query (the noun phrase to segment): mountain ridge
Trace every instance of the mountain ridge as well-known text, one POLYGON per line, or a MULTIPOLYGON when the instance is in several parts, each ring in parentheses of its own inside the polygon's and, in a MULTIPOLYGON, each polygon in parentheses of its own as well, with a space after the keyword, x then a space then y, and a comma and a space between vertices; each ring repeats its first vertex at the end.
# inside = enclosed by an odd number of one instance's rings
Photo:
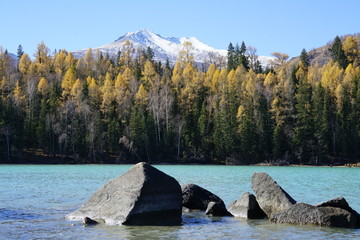
MULTIPOLYGON (((150 47, 154 53, 154 60, 165 63, 168 58, 170 64, 174 65, 185 42, 189 42, 193 45, 194 61, 198 64, 209 63, 210 58, 216 58, 224 63, 226 63, 227 50, 216 49, 202 42, 195 37, 164 37, 159 34, 156 34, 147 29, 142 29, 135 32, 128 32, 118 38, 113 42, 99 47, 92 48, 92 50, 110 54, 111 55, 115 55, 123 49, 125 42, 130 41, 135 49, 141 48, 144 49, 150 47)), ((266 66, 268 62, 273 57, 259 56, 259 60, 263 66, 266 66)), ((83 57, 88 49, 81 50, 75 51, 72 54, 77 58, 83 57)))

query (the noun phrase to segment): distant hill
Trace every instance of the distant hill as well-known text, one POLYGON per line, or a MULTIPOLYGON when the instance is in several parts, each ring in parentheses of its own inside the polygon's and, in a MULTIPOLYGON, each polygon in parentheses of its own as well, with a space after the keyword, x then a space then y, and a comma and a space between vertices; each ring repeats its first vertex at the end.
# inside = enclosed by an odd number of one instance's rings
MULTIPOLYGON (((309 51, 307 49, 310 60, 310 64, 312 64, 312 65, 317 63, 321 66, 325 65, 327 62, 331 60, 331 57, 329 49, 331 48, 332 43, 333 39, 326 44, 326 45, 313 49, 309 51)), ((352 35, 350 35, 356 38, 358 43, 359 49, 360 47, 360 33, 352 35)), ((294 58, 290 60, 290 63, 297 63, 295 62, 299 61, 299 55, 298 57, 294 57, 294 58)), ((350 36, 348 35, 347 35, 339 37, 342 39, 343 42, 345 40, 346 36, 350 36)))

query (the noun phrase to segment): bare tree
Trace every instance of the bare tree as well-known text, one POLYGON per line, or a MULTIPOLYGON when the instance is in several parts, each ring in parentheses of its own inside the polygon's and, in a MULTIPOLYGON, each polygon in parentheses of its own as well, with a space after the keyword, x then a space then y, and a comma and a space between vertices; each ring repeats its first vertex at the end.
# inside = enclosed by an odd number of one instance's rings
POLYGON ((273 52, 272 54, 275 59, 270 61, 270 65, 271 65, 275 68, 277 68, 283 66, 287 61, 289 57, 289 55, 285 53, 277 52, 273 52))
POLYGON ((256 48, 249 45, 247 48, 247 53, 249 61, 250 68, 254 69, 255 67, 255 65, 258 59, 257 50, 256 48))
POLYGON ((227 61, 225 56, 223 56, 217 52, 210 51, 207 56, 205 60, 205 62, 203 66, 203 71, 207 71, 207 70, 211 64, 215 64, 213 65, 218 69, 220 69, 225 68, 227 63, 225 62, 227 61))

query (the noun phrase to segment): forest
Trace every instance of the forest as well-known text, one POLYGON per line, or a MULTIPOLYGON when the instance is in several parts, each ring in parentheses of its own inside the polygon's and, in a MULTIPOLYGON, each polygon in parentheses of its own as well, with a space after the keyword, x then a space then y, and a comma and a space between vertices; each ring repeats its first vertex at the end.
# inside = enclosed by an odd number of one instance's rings
POLYGON ((360 152, 360 63, 359 39, 353 36, 341 37, 337 37, 332 41, 328 50, 331 57, 325 64, 312 63, 307 50, 302 50, 299 58, 289 60, 287 53, 273 52, 274 59, 266 69, 261 66, 253 48, 248 49, 243 41, 242 46, 229 44, 226 65, 213 63, 204 68, 194 62, 191 44, 185 44, 174 66, 167 63, 156 62, 151 49, 135 49, 128 41, 115 57, 88 49, 84 58, 75 59, 71 53, 64 50, 52 51, 43 43, 39 44, 33 57, 25 53, 20 44, 16 57, 0 48, 0 163, 113 163, 140 162, 243 164, 254 164, 258 163, 332 165, 359 162, 360 152))

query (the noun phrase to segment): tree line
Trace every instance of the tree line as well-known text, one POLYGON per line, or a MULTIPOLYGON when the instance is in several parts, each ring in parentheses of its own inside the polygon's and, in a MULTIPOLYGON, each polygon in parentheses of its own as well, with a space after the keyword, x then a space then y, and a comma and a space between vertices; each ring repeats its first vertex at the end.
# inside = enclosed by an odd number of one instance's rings
POLYGON ((269 65, 264 71, 256 55, 256 48, 229 44, 226 66, 211 65, 205 70, 200 70, 194 61, 191 44, 186 42, 174 66, 155 61, 152 49, 136 49, 128 41, 115 57, 89 49, 83 58, 75 59, 71 53, 63 50, 52 53, 44 43, 39 44, 32 60, 19 45, 17 60, 7 52, 0 49, 0 157, 2 162, 14 162, 17 158, 26 163, 29 154, 67 162, 81 163, 120 162, 125 160, 155 162, 206 162, 236 164, 249 164, 262 162, 306 164, 333 164, 358 161, 360 154, 360 78, 359 53, 357 38, 349 35, 342 40, 336 36, 329 50, 332 59, 323 66, 311 63, 305 48, 297 61, 288 61, 288 54, 277 52, 269 65))

